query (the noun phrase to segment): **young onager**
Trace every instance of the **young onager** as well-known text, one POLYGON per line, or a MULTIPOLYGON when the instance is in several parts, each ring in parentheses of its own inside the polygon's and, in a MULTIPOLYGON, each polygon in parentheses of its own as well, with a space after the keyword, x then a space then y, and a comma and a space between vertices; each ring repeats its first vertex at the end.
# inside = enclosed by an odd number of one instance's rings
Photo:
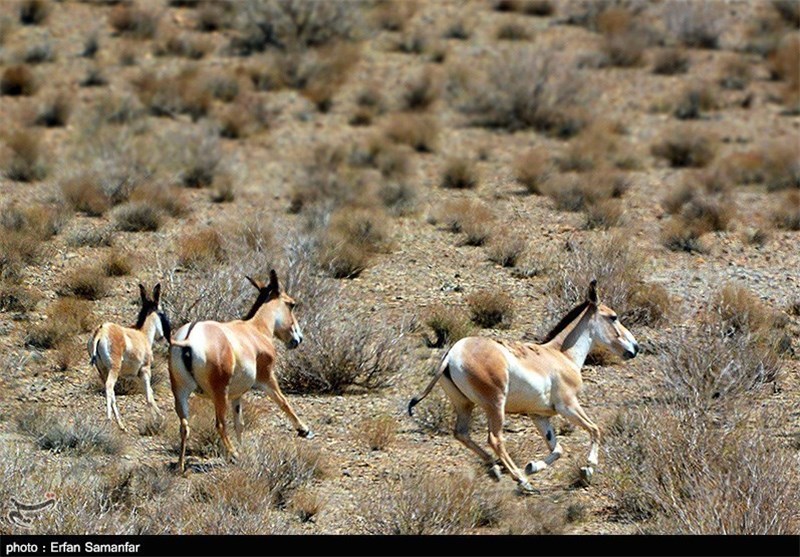
POLYGON ((120 429, 125 430, 117 405, 114 389, 117 380, 124 375, 139 375, 145 391, 146 401, 156 414, 160 414, 155 402, 151 385, 152 347, 154 341, 170 336, 170 324, 165 314, 161 311, 160 302, 161 285, 157 283, 150 298, 143 285, 139 284, 141 302, 142 306, 135 325, 129 328, 109 322, 104 323, 95 330, 88 344, 88 349, 91 364, 97 369, 104 384, 108 419, 112 420, 112 410, 120 429))
POLYGON ((505 413, 531 415, 540 433, 549 446, 550 454, 543 460, 529 462, 524 470, 527 475, 539 472, 557 460, 563 452, 549 418, 558 413, 572 424, 587 430, 592 438, 587 465, 580 470, 584 480, 589 482, 597 465, 600 431, 581 407, 577 397, 582 385, 581 368, 592 347, 597 344, 605 346, 626 359, 634 358, 640 349, 636 340, 620 322, 612 309, 598 301, 596 280, 592 280, 585 301, 571 310, 546 337, 543 344, 501 342, 481 337, 462 338, 447 352, 435 376, 421 395, 412 399, 408 407, 408 412, 429 393, 439 380, 457 413, 454 435, 460 442, 480 456, 495 477, 499 478, 499 468, 488 453, 469 437, 469 428, 473 409, 477 403, 484 411, 488 420, 488 443, 518 484, 521 491, 527 493, 534 492, 533 488, 506 451, 502 431, 505 413))
POLYGON ((302 331, 293 314, 296 301, 281 290, 276 273, 272 269, 268 285, 246 277, 258 290, 258 298, 244 319, 228 322, 204 321, 187 324, 178 329, 171 343, 169 363, 170 376, 176 411, 180 420, 181 442, 179 470, 185 472, 186 445, 189 434, 189 397, 194 391, 213 400, 216 418, 216 427, 228 455, 235 460, 238 454, 228 437, 225 424, 227 407, 231 403, 237 440, 241 443, 242 423, 242 395, 254 387, 265 391, 289 418, 300 436, 310 438, 313 434, 305 423, 298 417, 281 391, 273 370, 276 354, 273 336, 283 341, 288 349, 294 349, 303 341, 302 331))

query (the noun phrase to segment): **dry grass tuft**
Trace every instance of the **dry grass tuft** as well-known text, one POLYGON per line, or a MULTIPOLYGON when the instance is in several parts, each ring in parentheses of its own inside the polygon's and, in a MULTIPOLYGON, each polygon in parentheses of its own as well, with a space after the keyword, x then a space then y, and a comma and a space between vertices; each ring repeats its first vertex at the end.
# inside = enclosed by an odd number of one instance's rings
POLYGON ((679 127, 667 131, 658 142, 652 145, 651 151, 654 156, 667 160, 672 167, 705 167, 712 161, 716 153, 717 145, 716 137, 692 127, 679 127))
POLYGON ((323 238, 318 257, 319 265, 335 278, 354 278, 368 266, 374 254, 389 249, 391 228, 382 210, 352 207, 343 207, 332 214, 323 238))
POLYGON ((225 243, 221 234, 214 228, 208 228, 190 233, 186 233, 177 240, 178 263, 184 267, 192 269, 202 269, 225 261, 226 257, 225 243))
POLYGON ((132 255, 126 251, 111 250, 105 258, 102 263, 103 270, 106 276, 113 277, 127 276, 131 274, 133 268, 132 255))
POLYGON ((112 9, 108 17, 109 23, 118 35, 143 40, 152 39, 155 35, 158 28, 160 16, 154 12, 148 11, 139 7, 134 4, 120 4, 112 9))
POLYGON ((495 233, 487 249, 487 256, 489 260, 494 262, 503 267, 515 267, 520 260, 524 257, 528 247, 528 240, 523 234, 514 232, 510 229, 506 228, 495 233))
POLYGON ((70 117, 72 109, 72 105, 69 99, 64 95, 59 93, 44 103, 40 108, 34 120, 35 125, 50 127, 64 127, 70 117))
POLYGON ((517 159, 514 166, 515 178, 530 194, 538 194, 542 193, 542 186, 548 179, 552 175, 553 169, 548 156, 543 149, 531 149, 517 159))
POLYGON ((78 415, 72 418, 66 415, 56 415, 43 410, 36 410, 21 415, 17 422, 17 427, 23 434, 33 437, 38 448, 56 453, 67 452, 77 455, 99 454, 116 455, 121 454, 123 447, 122 440, 114 429, 107 424, 98 424, 96 420, 84 415, 78 415))
POLYGON ((498 40, 521 41, 527 41, 531 39, 531 35, 526 26, 522 22, 509 21, 499 25, 495 32, 495 36, 498 40))
POLYGON ((673 75, 684 74, 688 71, 691 61, 689 56, 685 50, 677 48, 670 48, 659 51, 655 56, 653 66, 653 73, 660 75, 673 75))
POLYGON ((5 141, 10 151, 10 155, 5 162, 5 176, 11 180, 22 182, 30 182, 42 180, 47 176, 48 169, 44 161, 45 155, 41 146, 41 136, 37 133, 25 130, 16 130, 5 141))
POLYGON ((105 296, 108 290, 107 276, 102 267, 93 265, 86 265, 75 270, 64 278, 59 294, 64 295, 68 295, 87 300, 98 300, 105 296))
POLYGON ((45 0, 24 0, 18 4, 19 22, 23 25, 42 25, 47 19, 51 10, 51 4, 45 0))
POLYGON ((421 111, 429 109, 438 99, 441 94, 441 84, 435 72, 429 67, 406 82, 404 91, 402 97, 402 105, 404 110, 415 111, 421 111))
POLYGON ((778 227, 788 230, 796 231, 800 229, 800 192, 793 190, 785 193, 782 200, 778 203, 772 214, 772 218, 778 227))
POLYGON ((468 296, 467 301, 469 306, 471 320, 477 325, 483 328, 509 328, 515 312, 513 299, 509 295, 504 292, 485 290, 481 290, 468 296))
POLYGON ((111 208, 112 201, 106 193, 101 183, 94 175, 87 173, 83 173, 67 178, 61 182, 61 191, 65 200, 73 210, 82 212, 90 216, 98 216, 102 215, 111 208))
POLYGON ((398 427, 397 419, 387 414, 383 414, 378 416, 365 419, 361 424, 358 434, 361 441, 372 451, 381 451, 386 449, 395 441, 398 427))
POLYGON ((37 81, 32 71, 25 65, 14 65, 6 68, 0 78, 0 94, 10 96, 31 96, 35 94, 38 89, 37 81))
POLYGON ((678 99, 673 110, 673 115, 677 118, 682 120, 695 119, 701 118, 702 114, 707 111, 719 108, 717 100, 717 93, 710 84, 702 83, 697 84, 692 84, 685 88, 678 99))
POLYGON ((426 343, 429 347, 436 348, 440 348, 453 344, 462 338, 472 335, 473 330, 473 326, 467 314, 461 308, 440 304, 438 304, 429 309, 424 321, 425 325, 430 328, 435 335, 433 339, 426 337, 426 343))
POLYGON ((385 136, 393 142, 408 145, 416 151, 423 153, 431 153, 436 151, 440 132, 439 124, 434 117, 426 115, 404 115, 393 115, 388 121, 384 130, 385 136))
POLYGON ((445 188, 458 189, 474 189, 478 186, 479 180, 479 176, 476 166, 473 161, 465 158, 452 158, 447 161, 443 174, 441 182, 441 186, 445 188))
POLYGON ((157 209, 143 202, 129 202, 119 207, 114 213, 114 217, 116 224, 118 230, 129 232, 140 232, 144 231, 149 232, 158 230, 162 224, 163 218, 162 213, 157 209))
POLYGON ((721 6, 713 3, 695 3, 673 0, 666 5, 664 14, 667 31, 685 46, 695 48, 718 49, 719 38, 723 31, 724 19, 721 13, 721 6))

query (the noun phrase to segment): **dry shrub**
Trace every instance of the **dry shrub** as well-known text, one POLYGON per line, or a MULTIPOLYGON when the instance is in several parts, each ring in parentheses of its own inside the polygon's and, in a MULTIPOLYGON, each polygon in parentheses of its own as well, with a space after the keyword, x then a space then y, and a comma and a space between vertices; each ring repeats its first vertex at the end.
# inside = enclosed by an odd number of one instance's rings
POLYGON ((719 108, 716 98, 716 93, 710 84, 699 83, 686 86, 674 105, 673 114, 676 118, 683 120, 692 119, 699 119, 703 112, 719 108))
POLYGON ((473 189, 477 187, 479 182, 479 178, 478 171, 474 162, 465 158, 451 158, 446 163, 441 182, 441 186, 445 188, 460 189, 473 189))
POLYGON ((77 415, 73 417, 63 414, 54 414, 44 410, 37 409, 23 414, 18 418, 17 425, 20 432, 33 438, 38 448, 56 453, 69 452, 75 455, 99 454, 116 455, 121 454, 123 447, 122 440, 113 428, 86 415, 77 415))
POLYGON ((67 245, 71 247, 89 247, 93 248, 102 247, 110 247, 112 244, 114 229, 113 225, 104 227, 90 228, 81 228, 74 230, 66 238, 67 245))
POLYGON ((477 199, 457 199, 444 202, 431 216, 432 224, 440 223, 450 232, 457 233, 465 231, 465 227, 471 227, 473 236, 479 233, 481 229, 485 227, 484 239, 488 238, 494 218, 494 212, 484 203, 477 199))
POLYGON ((405 88, 402 97, 402 106, 404 110, 417 111, 427 110, 436 102, 441 94, 441 86, 440 81, 434 71, 429 66, 405 83, 405 88))
POLYGON ((547 303, 549 313, 556 321, 585 298, 586 288, 592 278, 597 278, 600 301, 615 310, 625 325, 656 326, 670 311, 670 302, 663 289, 652 283, 645 281, 645 259, 634 250, 631 240, 620 233, 602 235, 572 247, 570 252, 566 253, 552 264, 556 267, 550 274, 546 289, 549 293, 547 303))
POLYGON ((34 120, 35 125, 50 127, 62 127, 66 125, 72 110, 72 105, 70 100, 63 94, 57 94, 52 98, 47 100, 40 108, 34 120))
POLYGON ((662 241, 666 247, 674 251, 702 251, 702 247, 698 241, 702 235, 714 231, 720 231, 728 229, 732 220, 736 215, 736 206, 725 190, 718 193, 709 192, 704 194, 693 182, 694 176, 690 177, 671 192, 662 203, 666 210, 676 216, 666 221, 662 228, 662 241))
POLYGON ((739 55, 732 55, 724 59, 719 74, 718 82, 722 88, 733 90, 741 90, 746 88, 752 80, 753 76, 752 68, 749 62, 739 55))
POLYGON ((783 229, 795 231, 800 230, 800 192, 795 190, 786 192, 781 200, 776 206, 772 213, 772 218, 776 225, 783 229))
POLYGON ((106 295, 108 288, 107 279, 104 270, 101 266, 87 265, 77 269, 64 278, 62 285, 59 291, 60 295, 70 295, 81 299, 90 300, 98 300, 106 295))
POLYGON ((769 191, 775 191, 785 189, 795 189, 800 188, 800 155, 795 147, 789 143, 775 143, 766 144, 762 151, 764 180, 766 186, 769 191))
POLYGON ((717 49, 719 38, 724 28, 724 19, 721 12, 721 5, 713 3, 702 2, 698 3, 679 0, 673 0, 665 5, 664 14, 667 31, 685 46, 695 48, 717 49))
POLYGON ((0 311, 5 312, 14 312, 24 314, 34 310, 36 307, 41 297, 37 292, 14 282, 4 279, 0 279, 0 311))
POLYGON ((433 153, 437 148, 440 129, 438 122, 434 117, 426 115, 417 115, 399 114, 391 117, 384 130, 385 136, 393 142, 408 145, 416 151, 424 153, 433 153))
POLYGON ((410 182, 400 179, 383 181, 380 186, 378 193, 380 200, 386 209, 394 216, 404 216, 413 214, 416 210, 418 194, 418 187, 415 182, 410 182))
POLYGON ((356 203, 364 199, 366 195, 366 185, 360 174, 347 164, 345 150, 341 147, 326 144, 315 147, 303 169, 304 174, 300 182, 294 184, 290 196, 290 203, 289 212, 296 213, 310 207, 329 204, 335 207, 356 203))
POLYGON ((105 257, 102 263, 103 270, 106 276, 111 277, 117 277, 130 275, 133 267, 132 260, 132 256, 129 252, 120 250, 121 251, 113 250, 105 257))
POLYGON ((701 253, 705 251, 705 247, 700 243, 701 231, 692 227, 687 227, 683 220, 678 217, 669 218, 662 226, 661 233, 661 238, 663 245, 672 251, 696 252, 701 253))
POLYGON ((433 339, 426 337, 426 343, 429 347, 436 348, 440 348, 453 344, 462 338, 470 336, 473 331, 473 326, 467 314, 460 308, 438 304, 429 309, 424 321, 425 325, 431 329, 435 336, 433 339))
POLYGON ((659 51, 654 58, 653 73, 660 75, 672 75, 683 74, 687 72, 690 65, 690 58, 684 49, 677 48, 670 48, 659 51))
MULTIPOLYGON (((494 489, 487 488, 485 480, 463 475, 450 475, 430 473, 411 474, 407 473, 402 475, 396 485, 387 485, 380 491, 382 495, 367 502, 367 532, 371 534, 388 535, 421 535, 464 534, 477 526, 495 526, 506 513, 506 500, 494 489)), ((425 468, 414 465, 415 469, 425 468)))
POLYGON ((378 416, 365 419, 361 424, 358 434, 359 438, 370 450, 375 451, 384 450, 395 441, 398 427, 397 419, 387 414, 383 414, 378 416))
MULTIPOLYGON (((748 421, 748 413, 736 407, 713 413, 681 405, 661 405, 657 408, 627 412, 619 417, 607 438, 612 496, 615 500, 617 518, 626 522, 643 522, 647 532, 663 534, 789 534, 797 531, 797 516, 793 509, 800 490, 792 471, 795 465, 793 453, 770 436, 760 435, 748 421), (675 458, 675 454, 691 454, 692 458, 675 458)), ((698 346, 698 353, 706 350, 698 346)))
POLYGON ((194 122, 207 115, 211 108, 213 98, 209 90, 205 85, 198 70, 192 67, 187 67, 177 73, 158 75, 148 70, 143 72, 131 82, 140 101, 153 115, 160 116, 174 117, 180 114, 188 114, 194 122))
POLYGON ((350 44, 336 44, 324 49, 312 51, 304 56, 299 62, 291 55, 282 62, 284 79, 288 86, 297 89, 322 112, 327 112, 331 108, 334 96, 346 80, 351 70, 361 57, 358 47, 350 44))
POLYGON ((519 22, 509 21, 499 25, 495 33, 496 38, 499 40, 526 41, 531 39, 531 35, 526 26, 519 22))
POLYGON ((481 290, 468 296, 467 299, 470 311, 470 319, 477 325, 483 328, 509 328, 515 312, 513 299, 509 295, 504 292, 487 290, 481 290))
POLYGON ((153 182, 145 181, 136 186, 131 193, 129 198, 132 203, 145 205, 158 212, 176 217, 182 217, 189 213, 189 206, 184 192, 179 186, 162 184, 154 181, 153 182))
POLYGON ((237 99, 241 90, 240 82, 238 76, 222 71, 218 71, 206 76, 205 81, 205 87, 214 98, 223 102, 228 103, 232 102, 237 99))
MULTIPOLYGON (((553 199, 558 210, 575 211, 588 210, 593 207, 602 216, 603 208, 597 209, 598 206, 613 199, 621 197, 629 188, 630 184, 627 177, 622 173, 610 171, 597 171, 578 176, 574 175, 561 175, 548 181, 545 185, 543 193, 553 199)), ((614 211, 613 207, 606 209, 610 213, 614 211)))
POLYGON ((355 278, 370 264, 373 254, 389 249, 391 229, 385 214, 378 209, 343 207, 331 215, 329 224, 325 231, 317 258, 319 265, 334 278, 355 278))
POLYGON ((21 208, 14 203, 3 208, 0 214, 0 222, 3 232, 20 233, 30 238, 32 242, 49 239, 59 233, 68 220, 62 205, 47 205, 31 204, 26 207, 21 208))
POLYGON ((373 8, 372 17, 374 22, 382 29, 389 31, 403 31, 407 23, 414 15, 418 8, 418 3, 413 0, 390 0, 377 3, 373 8))
POLYGON ((184 267, 192 269, 203 269, 224 261, 226 257, 226 252, 222 235, 214 228, 208 228, 190 233, 186 233, 177 240, 178 264, 184 267))
POLYGON ((44 161, 45 155, 41 146, 41 136, 31 131, 18 130, 13 132, 6 140, 6 144, 10 151, 10 155, 5 162, 5 174, 8 179, 23 182, 30 182, 45 179, 48 170, 44 161))
POLYGON ((617 199, 605 199, 586 205, 586 219, 585 228, 590 230, 595 229, 607 229, 619 225, 624 212, 622 202, 617 199))
POLYGON ((309 522, 324 509, 326 503, 326 499, 310 489, 304 487, 296 490, 291 498, 291 506, 294 512, 300 518, 301 522, 309 522))
POLYGON ((270 126, 271 115, 261 100, 254 95, 246 95, 238 98, 236 102, 223 109, 218 117, 219 123, 219 133, 221 137, 232 139, 240 139, 245 138, 270 126))
POLYGON ((13 230, 9 230, 4 228, 3 233, 0 237, 0 278, 16 280, 19 279, 23 266, 34 263, 39 259, 41 239, 34 235, 27 232, 13 230))
POLYGON ((231 12, 235 11, 230 9, 232 5, 227 3, 205 2, 199 6, 195 12, 196 24, 196 30, 202 32, 213 32, 228 28, 232 25, 232 16, 231 12))
POLYGON ((516 180, 531 194, 537 194, 541 193, 542 186, 552 174, 553 169, 547 154, 543 149, 538 148, 534 148, 521 155, 516 161, 514 165, 514 171, 516 180))
POLYGON ((197 60, 201 59, 212 49, 212 44, 204 38, 196 36, 190 33, 177 33, 173 30, 162 32, 158 41, 154 44, 153 53, 157 56, 174 56, 197 60))
POLYGON ((566 63, 552 50, 526 50, 522 52, 514 51, 493 60, 480 79, 466 83, 465 97, 459 108, 472 117, 473 124, 489 127, 503 128, 512 131, 531 129, 562 138, 568 138, 580 132, 589 122, 589 117, 582 108, 584 78, 570 64, 566 63))
POLYGON ((716 153, 717 141, 715 137, 694 127, 676 127, 666 132, 659 141, 651 146, 651 151, 654 156, 664 158, 674 167, 705 167, 712 161, 716 153))
POLYGON ((800 59, 800 33, 786 33, 777 45, 775 51, 770 54, 769 59, 769 66, 770 72, 773 78, 786 81, 788 88, 797 88, 800 84, 800 70, 798 66, 800 59))
POLYGON ((18 4, 18 13, 20 23, 24 25, 40 25, 44 23, 50 12, 51 4, 45 0, 24 0, 18 4))
POLYGON ((109 23, 118 35, 144 40, 153 38, 158 28, 160 16, 154 12, 140 8, 134 4, 122 4, 113 8, 108 17, 109 23))
POLYGON ((518 233, 507 228, 496 232, 487 249, 487 256, 489 260, 494 262, 503 267, 515 267, 519 261, 523 258, 528 248, 528 241, 524 234, 518 233))
POLYGON ((627 68, 640 66, 643 62, 643 55, 647 45, 647 37, 644 30, 636 23, 631 12, 623 8, 610 8, 605 10, 598 15, 596 24, 603 37, 601 48, 605 58, 604 65, 627 68))
POLYGON ((620 131, 616 123, 600 120, 585 128, 569 143, 563 156, 557 159, 557 165, 562 172, 572 171, 581 172, 605 168, 610 166, 622 169, 628 169, 635 168, 638 164, 631 152, 633 146, 624 144, 619 137, 620 131))
POLYGON ((180 164, 183 168, 181 179, 182 183, 188 188, 203 188, 211 186, 215 176, 219 169, 222 156, 218 139, 206 129, 206 133, 195 134, 190 137, 185 137, 186 142, 181 154, 180 164))
POLYGON ((159 229, 163 221, 163 217, 161 211, 143 202, 129 202, 119 207, 114 213, 114 217, 117 229, 122 231, 133 232, 140 232, 144 231, 151 232, 159 229))
POLYGON ((56 55, 50 42, 43 42, 28 46, 28 47, 20 50, 16 56, 19 62, 34 65, 50 62, 54 62, 56 59, 56 55))
POLYGON ((74 211, 79 211, 91 216, 99 216, 103 214, 111 208, 112 201, 104 190, 102 184, 91 174, 87 173, 83 173, 64 179, 61 183, 61 191, 65 200, 74 211))
POLYGON ((17 65, 7 67, 0 78, 0 94, 10 96, 30 96, 35 94, 38 88, 36 79, 32 71, 25 65, 17 65))
POLYGON ((463 40, 469 39, 473 32, 473 26, 463 18, 459 18, 449 23, 444 32, 442 37, 446 39, 463 40))
POLYGON ((800 28, 800 5, 793 0, 772 0, 771 4, 773 8, 787 24, 796 28, 800 28))
POLYGON ((746 333, 764 334, 779 325, 778 314, 764 303, 750 291, 743 287, 731 283, 726 285, 715 294, 710 303, 708 311, 713 319, 724 331, 725 336, 746 333))
POLYGON ((227 174, 223 175, 219 175, 215 178, 210 199, 215 203, 229 203, 235 200, 236 190, 233 178, 227 174))
POLYGON ((63 342, 76 334, 89 332, 94 325, 91 313, 90 302, 71 297, 60 297, 47 308, 47 319, 40 324, 30 329, 26 336, 25 345, 45 350, 57 347, 63 342))

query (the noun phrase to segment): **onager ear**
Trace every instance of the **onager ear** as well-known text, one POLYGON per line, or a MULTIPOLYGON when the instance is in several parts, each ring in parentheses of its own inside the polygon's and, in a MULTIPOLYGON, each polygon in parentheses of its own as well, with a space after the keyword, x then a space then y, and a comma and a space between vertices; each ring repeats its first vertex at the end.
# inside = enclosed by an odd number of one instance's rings
POLYGON ((260 291, 264 286, 264 284, 259 281, 257 281, 248 276, 244 276, 256 289, 260 291))
POLYGON ((280 292, 280 287, 277 275, 274 269, 271 269, 269 275, 270 278, 269 289, 276 293, 280 292))
POLYGON ((598 305, 599 300, 596 288, 597 283, 597 279, 591 279, 589 287, 587 294, 587 301, 595 305, 598 305))
POLYGON ((154 287, 153 294, 153 299, 152 297, 153 302, 157 305, 158 304, 160 300, 161 288, 161 284, 159 283, 154 287))
POLYGON ((143 284, 139 283, 141 284, 138 285, 140 293, 140 296, 143 302, 147 301, 148 299, 147 295, 146 290, 143 284))

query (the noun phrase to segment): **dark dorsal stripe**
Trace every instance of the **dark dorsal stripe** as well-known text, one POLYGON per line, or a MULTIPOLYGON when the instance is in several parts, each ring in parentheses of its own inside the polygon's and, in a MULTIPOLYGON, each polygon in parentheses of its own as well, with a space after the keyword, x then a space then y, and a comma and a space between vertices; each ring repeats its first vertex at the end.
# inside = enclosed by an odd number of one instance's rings
POLYGON ((251 308, 244 318, 243 320, 247 321, 254 317, 257 312, 263 304, 267 302, 270 298, 273 292, 272 288, 266 289, 266 288, 259 291, 259 295, 251 308))
POLYGON ((157 309, 146 302, 145 302, 140 310, 135 324, 133 328, 136 329, 141 329, 150 313, 151 313, 157 309))
POLYGON ((580 304, 569 311, 545 337, 542 343, 550 342, 581 314, 588 306, 591 302, 585 301, 580 304))

